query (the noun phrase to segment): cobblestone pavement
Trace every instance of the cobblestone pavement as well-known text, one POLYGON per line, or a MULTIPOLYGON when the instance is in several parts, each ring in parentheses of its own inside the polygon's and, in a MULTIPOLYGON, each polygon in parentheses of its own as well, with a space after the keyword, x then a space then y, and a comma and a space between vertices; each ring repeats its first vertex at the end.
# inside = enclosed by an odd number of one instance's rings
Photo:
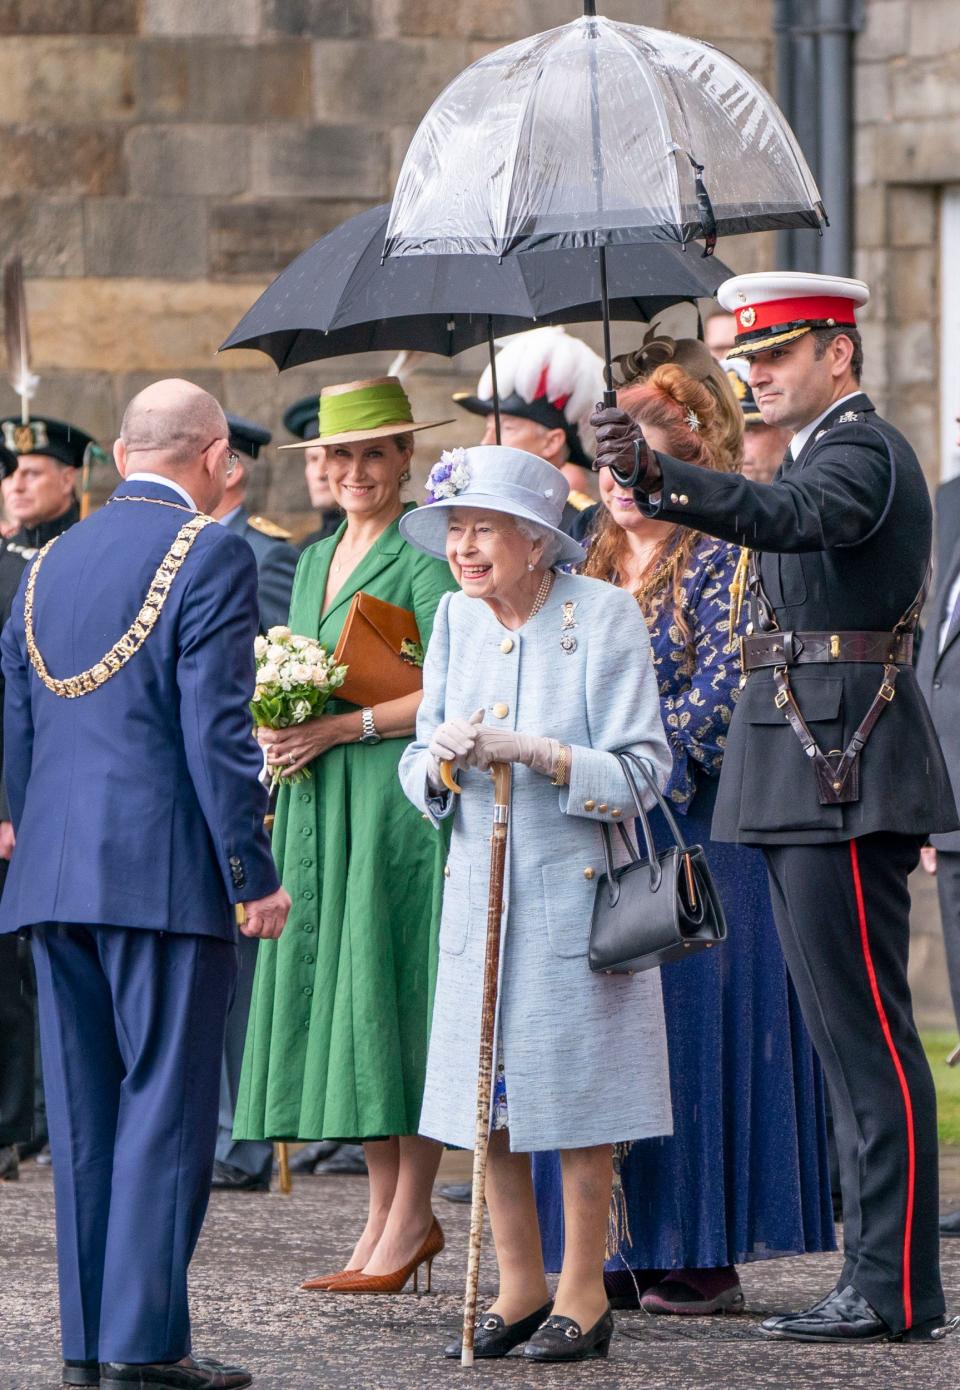
MULTIPOLYGON (((191 1272, 196 1349, 250 1366, 259 1390, 383 1390, 502 1383, 509 1390, 573 1383, 594 1390, 635 1387, 652 1390, 776 1390, 782 1387, 868 1387, 886 1390, 953 1390, 960 1381, 960 1335, 937 1347, 868 1346, 857 1351, 761 1342, 753 1333, 758 1320, 769 1312, 807 1305, 832 1285, 840 1264, 837 1256, 815 1256, 748 1265, 743 1274, 748 1313, 723 1319, 681 1320, 621 1314, 609 1361, 570 1367, 530 1367, 516 1360, 481 1364, 471 1373, 437 1356, 442 1342, 458 1328, 468 1220, 468 1209, 437 1199, 436 1208, 447 1235, 447 1249, 433 1267, 434 1294, 366 1298, 302 1293, 297 1286, 304 1275, 337 1267, 360 1224, 365 1185, 361 1178, 335 1177, 297 1179, 292 1195, 215 1194, 191 1272)), ((60 1385, 51 1182, 48 1174, 29 1163, 19 1184, 0 1184, 0 1388, 6 1390, 60 1385)), ((960 1312, 960 1240, 943 1242, 944 1273, 950 1309, 960 1312)), ((945 1165, 946 1204, 960 1205, 960 1163, 953 1156, 945 1165)), ((495 1275, 488 1239, 480 1286, 489 1295, 495 1275)))

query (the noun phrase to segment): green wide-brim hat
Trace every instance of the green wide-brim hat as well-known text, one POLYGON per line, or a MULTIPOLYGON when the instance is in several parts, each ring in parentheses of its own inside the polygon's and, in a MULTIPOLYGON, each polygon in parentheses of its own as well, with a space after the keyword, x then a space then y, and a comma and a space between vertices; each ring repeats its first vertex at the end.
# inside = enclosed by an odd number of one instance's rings
POLYGON ((444 424, 452 423, 451 419, 425 422, 414 420, 410 401, 399 379, 395 377, 382 377, 323 388, 319 396, 318 435, 281 448, 296 449, 353 442, 434 428, 444 424))

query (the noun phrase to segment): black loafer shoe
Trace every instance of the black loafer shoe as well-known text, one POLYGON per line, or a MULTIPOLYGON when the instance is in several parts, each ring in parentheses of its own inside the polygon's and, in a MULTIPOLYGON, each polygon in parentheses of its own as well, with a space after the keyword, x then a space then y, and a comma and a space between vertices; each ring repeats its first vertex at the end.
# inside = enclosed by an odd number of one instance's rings
POLYGON ((939 1223, 939 1232, 941 1237, 960 1237, 960 1208, 942 1216, 939 1223))
POLYGON ((269 1192, 269 1179, 251 1175, 237 1167, 217 1160, 214 1164, 211 1189, 230 1191, 269 1192))
POLYGON ((472 1204, 472 1183, 458 1183, 445 1185, 438 1189, 440 1196, 453 1203, 464 1204, 472 1204))
POLYGON ((543 1362, 577 1361, 595 1358, 606 1358, 614 1329, 614 1320, 609 1307, 595 1325, 585 1334, 575 1320, 561 1316, 550 1316, 527 1342, 523 1352, 523 1358, 543 1362))
POLYGON ((67 1387, 87 1386, 94 1387, 100 1387, 100 1373, 99 1362, 70 1359, 64 1359, 62 1366, 62 1386, 67 1387))
POLYGON ((367 1168, 362 1145, 342 1144, 331 1157, 316 1164, 313 1170, 314 1174, 319 1176, 338 1174, 367 1175, 367 1168))
POLYGON ((288 1166, 291 1173, 302 1174, 312 1174, 317 1163, 330 1158, 340 1146, 337 1141, 316 1141, 307 1144, 290 1157, 288 1166))
MULTIPOLYGON (((474 1359, 492 1359, 505 1357, 508 1353, 528 1340, 537 1330, 551 1312, 553 1302, 549 1302, 527 1317, 508 1325, 500 1315, 492 1313, 482 1315, 476 1319, 474 1339, 474 1359)), ((445 1346, 443 1355, 447 1358, 460 1360, 462 1353, 462 1338, 445 1346)))
POLYGON ((223 1365, 215 1360, 186 1358, 174 1363, 139 1364, 119 1363, 100 1363, 100 1390, 216 1390, 240 1390, 252 1384, 252 1376, 243 1368, 223 1365))
POLYGON ((839 1343, 880 1341, 889 1339, 892 1335, 889 1327, 852 1285, 847 1285, 804 1312, 769 1318, 760 1325, 759 1333, 769 1338, 810 1342, 826 1342, 839 1343))

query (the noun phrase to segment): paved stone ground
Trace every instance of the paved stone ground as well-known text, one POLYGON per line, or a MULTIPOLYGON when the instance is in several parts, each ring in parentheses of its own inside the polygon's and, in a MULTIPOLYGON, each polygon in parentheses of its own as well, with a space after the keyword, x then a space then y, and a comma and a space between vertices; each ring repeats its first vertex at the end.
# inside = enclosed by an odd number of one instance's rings
MULTIPOLYGON (((260 1390, 362 1390, 502 1384, 512 1390, 572 1383, 595 1390, 631 1387, 657 1390, 778 1390, 782 1387, 881 1387, 886 1390, 953 1390, 960 1380, 960 1335, 940 1347, 908 1348, 886 1345, 853 1351, 769 1344, 756 1338, 752 1329, 767 1312, 807 1305, 833 1283, 839 1264, 837 1256, 815 1256, 750 1265, 743 1274, 749 1310, 741 1317, 682 1321, 622 1313, 609 1360, 573 1367, 529 1367, 513 1358, 466 1371, 437 1357, 442 1342, 458 1328, 468 1212, 437 1199, 449 1246, 434 1266, 434 1294, 365 1299, 299 1292, 302 1276, 336 1266, 359 1223, 365 1189, 362 1178, 336 1177, 297 1179, 292 1197, 215 1194, 193 1268, 192 1283, 196 1347, 250 1366, 260 1390)), ((19 1184, 0 1185, 0 1389, 59 1386, 52 1189, 48 1174, 29 1164, 19 1184)), ((944 1271, 950 1307, 960 1311, 960 1240, 943 1242, 944 1271)), ((945 1197, 951 1205, 960 1204, 960 1156, 949 1155, 944 1164, 945 1197)), ((489 1293, 495 1276, 488 1241, 480 1286, 489 1293)))

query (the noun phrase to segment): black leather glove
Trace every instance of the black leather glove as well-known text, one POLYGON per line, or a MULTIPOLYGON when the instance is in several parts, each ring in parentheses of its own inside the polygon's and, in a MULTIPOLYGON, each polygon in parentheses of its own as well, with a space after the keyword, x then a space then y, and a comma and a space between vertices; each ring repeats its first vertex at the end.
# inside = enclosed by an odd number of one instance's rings
POLYGON ((598 405, 590 421, 596 435, 597 451, 592 467, 596 471, 604 467, 610 467, 614 478, 620 486, 633 489, 647 495, 658 490, 663 479, 656 455, 647 445, 640 427, 626 412, 618 408, 598 405))

